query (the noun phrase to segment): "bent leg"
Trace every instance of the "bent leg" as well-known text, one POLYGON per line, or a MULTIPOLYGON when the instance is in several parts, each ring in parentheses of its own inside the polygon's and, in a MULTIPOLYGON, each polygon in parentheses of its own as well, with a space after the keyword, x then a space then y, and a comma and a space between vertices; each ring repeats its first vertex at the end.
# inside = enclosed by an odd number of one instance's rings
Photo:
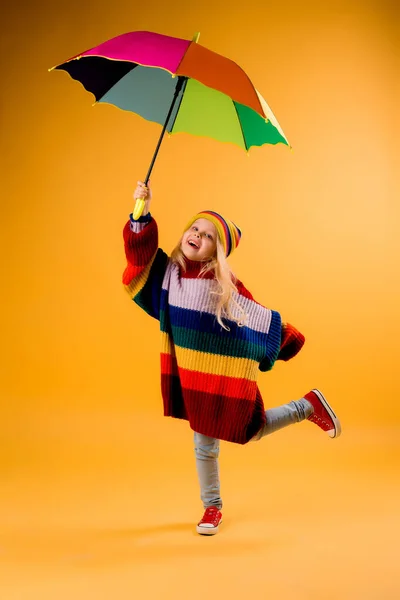
POLYGON ((313 407, 309 401, 304 398, 289 403, 272 409, 265 410, 266 419, 266 423, 252 439, 252 441, 256 441, 289 425, 300 422, 308 418, 313 412, 313 407))

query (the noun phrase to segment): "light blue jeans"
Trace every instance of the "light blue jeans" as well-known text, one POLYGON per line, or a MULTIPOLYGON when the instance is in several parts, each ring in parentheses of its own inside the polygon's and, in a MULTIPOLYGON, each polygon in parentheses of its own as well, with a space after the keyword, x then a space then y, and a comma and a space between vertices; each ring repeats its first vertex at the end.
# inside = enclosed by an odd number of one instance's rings
MULTIPOLYGON (((194 433, 196 464, 200 486, 201 498, 204 508, 215 506, 222 509, 222 502, 220 492, 219 465, 218 461, 220 445, 220 440, 197 433, 194 433)), ((305 419, 313 413, 313 407, 305 398, 265 411, 266 419, 266 423, 257 434, 253 437, 251 441, 257 441, 270 434, 291 424, 297 423, 305 419)))

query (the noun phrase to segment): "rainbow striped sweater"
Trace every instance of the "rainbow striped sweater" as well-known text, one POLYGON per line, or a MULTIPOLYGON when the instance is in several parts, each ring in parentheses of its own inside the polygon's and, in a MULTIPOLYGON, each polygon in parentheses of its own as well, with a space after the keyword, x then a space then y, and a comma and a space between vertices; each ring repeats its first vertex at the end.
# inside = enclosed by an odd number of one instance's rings
POLYGON ((158 247, 158 232, 156 220, 149 214, 136 221, 131 216, 123 231, 127 264, 123 277, 123 283, 135 303, 160 322, 161 340, 161 385, 164 408, 164 415, 187 420, 193 430, 208 436, 241 444, 247 443, 265 423, 265 411, 262 397, 257 385, 257 372, 270 370, 277 359, 287 360, 298 353, 304 342, 304 336, 290 325, 282 326, 280 314, 257 303, 241 282, 237 282, 238 291, 235 298, 248 314, 246 325, 240 327, 233 321, 225 320, 229 331, 221 327, 216 318, 216 295, 211 293, 219 288, 212 272, 199 277, 201 263, 187 260, 185 272, 158 247))

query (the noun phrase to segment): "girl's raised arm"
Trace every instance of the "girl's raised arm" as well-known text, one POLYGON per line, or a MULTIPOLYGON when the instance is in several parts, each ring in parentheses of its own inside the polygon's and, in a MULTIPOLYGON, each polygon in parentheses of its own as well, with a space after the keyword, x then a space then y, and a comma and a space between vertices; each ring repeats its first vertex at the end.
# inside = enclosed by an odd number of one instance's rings
POLYGON ((158 230, 156 222, 149 211, 152 196, 150 187, 146 188, 142 182, 138 182, 134 195, 134 199, 145 199, 145 207, 142 215, 136 220, 132 213, 129 220, 126 224, 123 231, 124 245, 127 264, 123 274, 123 283, 131 298, 149 314, 155 318, 159 318, 159 306, 162 282, 169 257, 158 246, 158 230))

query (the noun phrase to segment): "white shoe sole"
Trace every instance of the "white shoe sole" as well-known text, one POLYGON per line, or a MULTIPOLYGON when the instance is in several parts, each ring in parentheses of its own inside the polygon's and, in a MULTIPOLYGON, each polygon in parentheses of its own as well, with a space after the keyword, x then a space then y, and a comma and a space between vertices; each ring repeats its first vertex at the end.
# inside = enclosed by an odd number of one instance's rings
MULTIPOLYGON (((208 536, 217 534, 220 526, 214 527, 203 527, 199 525, 197 525, 196 530, 198 534, 203 535, 208 535, 208 536)), ((219 525, 222 523, 222 519, 219 524, 219 525)))
POLYGON ((326 409, 334 424, 335 429, 327 431, 329 437, 334 438, 339 437, 341 433, 341 425, 339 420, 333 410, 320 390, 314 389, 311 391, 314 392, 324 407, 326 409))

